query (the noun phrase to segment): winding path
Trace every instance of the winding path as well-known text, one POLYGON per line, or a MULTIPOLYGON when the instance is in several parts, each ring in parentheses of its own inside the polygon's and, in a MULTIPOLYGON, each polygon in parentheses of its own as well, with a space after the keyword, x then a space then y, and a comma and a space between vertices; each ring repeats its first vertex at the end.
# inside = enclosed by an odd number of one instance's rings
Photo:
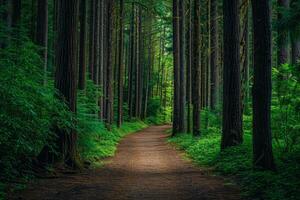
POLYGON ((136 200, 185 200, 189 199, 196 200, 240 200, 239 191, 235 186, 226 183, 222 178, 210 175, 204 170, 194 166, 191 162, 184 159, 182 155, 171 146, 166 143, 167 134, 164 133, 170 126, 153 126, 126 137, 120 144, 116 156, 108 161, 108 163, 103 168, 75 175, 69 175, 55 179, 41 180, 31 186, 25 191, 17 197, 17 199, 34 200, 136 200))

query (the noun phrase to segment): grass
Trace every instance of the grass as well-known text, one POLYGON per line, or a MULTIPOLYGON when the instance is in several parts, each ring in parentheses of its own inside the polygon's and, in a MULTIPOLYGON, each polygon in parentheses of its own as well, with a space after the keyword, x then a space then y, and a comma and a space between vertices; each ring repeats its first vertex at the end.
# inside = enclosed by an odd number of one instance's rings
POLYGON ((119 142, 123 137, 131 133, 133 133, 147 127, 147 124, 141 121, 125 122, 120 128, 114 127, 111 132, 107 130, 102 123, 96 121, 92 121, 88 124, 89 128, 89 131, 80 133, 79 136, 79 149, 82 159, 88 161, 95 164, 95 163, 99 164, 99 160, 100 161, 105 158, 114 156, 119 142))
POLYGON ((186 152, 188 156, 198 164, 202 166, 212 167, 216 173, 226 176, 235 177, 235 181, 240 185, 244 195, 253 199, 274 200, 299 200, 300 184, 300 146, 297 146, 293 152, 287 153, 283 153, 279 148, 275 148, 274 150, 277 166, 277 172, 270 172, 253 170, 252 165, 252 138, 250 133, 245 133, 244 143, 239 146, 230 148, 221 153, 220 152, 220 132, 215 129, 210 129, 200 138, 195 138, 189 134, 181 134, 168 140, 186 152))

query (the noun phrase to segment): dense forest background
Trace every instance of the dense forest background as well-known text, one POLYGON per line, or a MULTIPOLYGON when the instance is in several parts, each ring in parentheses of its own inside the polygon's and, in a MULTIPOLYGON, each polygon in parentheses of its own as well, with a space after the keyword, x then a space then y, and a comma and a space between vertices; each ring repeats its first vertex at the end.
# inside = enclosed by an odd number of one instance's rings
POLYGON ((117 143, 123 136, 152 124, 173 123, 171 142, 184 149, 191 158, 201 165, 212 166, 221 174, 236 177, 246 195, 264 199, 298 199, 299 179, 300 143, 300 62, 300 2, 296 0, 280 0, 270 2, 266 0, 164 0, 130 1, 124 0, 0 0, 0 189, 0 197, 10 188, 21 188, 26 180, 45 170, 51 173, 56 168, 80 169, 98 165, 101 159, 114 155, 117 143))

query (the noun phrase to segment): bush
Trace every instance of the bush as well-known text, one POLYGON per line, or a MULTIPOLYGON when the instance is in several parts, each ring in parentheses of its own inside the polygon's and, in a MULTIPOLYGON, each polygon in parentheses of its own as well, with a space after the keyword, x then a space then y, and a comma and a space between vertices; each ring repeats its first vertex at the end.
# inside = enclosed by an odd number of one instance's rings
POLYGON ((50 127, 55 124, 60 127, 68 127, 72 126, 72 116, 67 110, 66 106, 54 98, 54 94, 53 85, 46 87, 42 87, 43 79, 42 69, 39 56, 37 52, 37 48, 30 42, 26 42, 17 48, 13 46, 0 51, 0 127, 1 125, 0 134, 0 173, 1 179, 9 179, 23 171, 21 170, 31 164, 31 160, 37 155, 46 143, 51 141, 54 137, 51 131, 50 127))

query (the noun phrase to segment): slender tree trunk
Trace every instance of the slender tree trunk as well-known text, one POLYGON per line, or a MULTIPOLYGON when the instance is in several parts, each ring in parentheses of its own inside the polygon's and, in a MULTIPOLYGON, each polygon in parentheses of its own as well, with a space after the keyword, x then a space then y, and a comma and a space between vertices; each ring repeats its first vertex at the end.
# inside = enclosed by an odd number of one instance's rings
POLYGON ((142 116, 142 110, 143 94, 144 78, 143 80, 144 66, 144 46, 145 40, 144 36, 143 27, 142 28, 143 22, 142 10, 140 7, 138 17, 139 15, 139 50, 139 75, 138 94, 139 94, 138 97, 139 97, 138 102, 138 118, 141 118, 142 116))
POLYGON ((37 22, 36 37, 36 41, 38 45, 42 47, 41 56, 42 57, 44 66, 43 65, 44 75, 44 85, 46 85, 47 81, 47 67, 48 61, 47 63, 48 53, 48 0, 38 0, 38 2, 37 7, 38 5, 37 14, 37 22))
POLYGON ((219 104, 219 75, 218 56, 218 47, 219 49, 218 40, 218 19, 217 4, 218 4, 217 0, 211 0, 210 9, 210 56, 211 76, 211 84, 211 110, 215 110, 217 105, 219 104))
POLYGON ((192 81, 192 88, 193 94, 192 98, 193 110, 193 135, 196 136, 200 136, 200 113, 201 109, 200 84, 201 65, 200 64, 200 3, 198 0, 194 0, 193 17, 193 40, 192 44, 193 44, 192 60, 193 64, 192 71, 193 76, 192 81))
MULTIPOLYGON (((278 44, 278 66, 279 66, 288 62, 289 52, 288 44, 289 42, 288 31, 284 30, 281 28, 279 28, 278 31, 277 46, 278 44)), ((279 9, 278 14, 278 20, 282 20, 283 16, 283 9, 287 9, 289 6, 289 0, 278 0, 278 5, 279 9)))
POLYGON ((163 90, 163 83, 165 75, 164 72, 165 74, 165 61, 164 56, 165 52, 166 34, 166 28, 164 25, 163 30, 163 35, 161 49, 162 60, 161 61, 161 71, 158 73, 161 73, 160 81, 159 86, 160 90, 159 88, 160 103, 162 104, 163 94, 162 96, 163 90))
POLYGON ((129 84, 128 89, 129 93, 128 91, 129 117, 131 119, 133 115, 133 78, 135 59, 135 6, 133 2, 132 4, 132 9, 131 24, 130 37, 131 51, 130 55, 131 55, 130 59, 130 63, 128 73, 129 80, 128 83, 129 84))
POLYGON ((186 111, 185 113, 186 106, 185 108, 186 102, 186 94, 185 65, 185 19, 185 15, 184 0, 179 0, 179 10, 180 24, 179 41, 180 45, 179 49, 180 61, 180 95, 179 114, 180 118, 179 123, 179 132, 185 132, 186 130, 186 125, 185 127, 186 121, 186 111))
POLYGON ((140 8, 138 5, 136 12, 136 25, 137 27, 135 31, 136 31, 135 36, 136 34, 136 56, 135 63, 136 61, 135 78, 135 100, 134 104, 135 108, 135 117, 139 117, 139 92, 140 78, 139 73, 140 75, 140 70, 141 66, 140 65, 140 19, 139 14, 140 16, 140 8))
POLYGON ((192 56, 192 23, 191 25, 192 19, 192 8, 193 8, 192 4, 192 0, 188 0, 187 5, 187 17, 186 22, 187 20, 186 37, 186 62, 187 66, 186 75, 186 92, 187 112, 187 132, 190 133, 191 131, 191 101, 192 103, 191 96, 192 92, 191 91, 191 76, 192 56))
POLYGON ((253 16, 254 40, 254 74, 253 97, 253 150, 254 154, 253 158, 255 167, 260 167, 264 169, 275 169, 272 147, 271 118, 270 114, 271 108, 271 94, 272 90, 271 75, 271 34, 270 5, 268 0, 252 0, 253 16))
MULTIPOLYGON (((7 6, 8 8, 7 0, 0 0, 0 5, 1 9, 0 14, 0 23, 2 23, 6 25, 5 23, 7 22, 8 9, 7 6)), ((6 46, 7 42, 6 40, 7 36, 2 37, 0 39, 0 49, 4 48, 6 46)), ((2 31, 7 32, 7 27, 5 26, 3 26, 4 30, 0 30, 2 31)))
MULTIPOLYGON (((32 40, 36 40, 37 26, 38 25, 37 21, 39 20, 38 15, 38 7, 39 9, 37 1, 40 1, 38 0, 31 0, 31 11, 30 16, 31 14, 30 18, 31 16, 30 23, 30 30, 31 28, 29 35, 32 40)), ((48 6, 48 1, 47 3, 47 8, 48 6)), ((47 10, 47 15, 48 13, 48 8, 47 10)), ((48 14, 47 17, 48 19, 48 14)))
POLYGON ((112 50, 112 43, 113 29, 114 5, 114 0, 111 0, 106 3, 108 3, 107 8, 108 13, 107 20, 107 50, 108 54, 107 59, 107 90, 106 111, 107 113, 106 126, 108 130, 111 130, 113 121, 113 74, 112 57, 113 59, 112 50))
POLYGON ((246 107, 246 103, 248 102, 249 92, 249 41, 249 4, 248 0, 244 0, 242 1, 241 2, 241 12, 240 12, 242 17, 241 22, 241 39, 240 37, 241 43, 240 41, 241 47, 241 56, 240 54, 241 62, 241 72, 242 78, 241 83, 241 87, 242 93, 241 91, 242 111, 243 114, 246 107))
MULTIPOLYGON (((150 80, 152 65, 152 33, 151 35, 150 33, 148 48, 148 62, 147 66, 148 66, 146 78, 146 85, 144 105, 143 116, 144 120, 147 116, 148 102, 148 99, 150 95, 150 80)), ((152 31, 152 19, 151 17, 149 24, 149 32, 151 33, 152 31)))
POLYGON ((93 80, 94 68, 94 36, 95 28, 94 29, 95 22, 94 24, 96 12, 95 10, 96 0, 90 0, 90 8, 89 31, 89 79, 92 80, 93 80))
MULTIPOLYGON (((66 102, 69 108, 72 112, 76 113, 76 93, 77 95, 76 86, 76 71, 77 33, 77 28, 78 4, 78 0, 62 0, 59 5, 59 12, 58 37, 58 43, 59 43, 56 54, 57 64, 55 75, 55 87, 59 92, 59 97, 61 100, 66 102)), ((57 128, 57 132, 59 141, 59 152, 62 153, 65 163, 71 166, 76 166, 78 157, 77 156, 77 150, 76 146, 77 138, 76 130, 72 130, 70 134, 66 129, 57 128)))
POLYGON ((239 17, 238 0, 223 0, 224 24, 224 53, 223 90, 223 122, 222 141, 221 145, 222 149, 242 143, 243 139, 242 128, 241 97, 240 93, 241 93, 240 85, 241 85, 240 71, 239 50, 239 17))
MULTIPOLYGON (((292 64, 295 65, 299 62, 300 58, 300 38, 299 34, 300 26, 299 24, 298 27, 296 27, 294 31, 291 32, 291 36, 292 50, 291 55, 292 53, 292 64)), ((295 6, 297 6, 297 0, 291 0, 290 2, 290 6, 291 8, 295 6)), ((297 70, 300 71, 300 69, 297 70)))
POLYGON ((173 123, 173 135, 177 134, 179 132, 180 114, 180 72, 179 74, 180 68, 180 47, 179 40, 180 42, 179 35, 179 28, 180 30, 179 21, 179 17, 178 0, 173 0, 173 50, 174 70, 174 96, 173 123))
POLYGON ((119 68, 118 77, 119 75, 118 80, 118 126, 119 128, 122 124, 123 118, 123 79, 124 74, 123 55, 123 45, 124 47, 123 40, 123 27, 124 9, 124 1, 122 0, 120 0, 120 15, 119 22, 120 26, 119 35, 119 53, 118 57, 119 59, 118 63, 119 65, 118 70, 119 68))
MULTIPOLYGON (((294 29, 296 30, 291 33, 292 47, 292 64, 295 65, 299 62, 300 58, 300 34, 299 36, 300 25, 297 25, 299 26, 294 29)), ((292 7, 296 6, 297 2, 297 0, 291 0, 290 3, 290 7, 292 7)), ((297 70, 300 71, 300 69, 297 70)))
MULTIPOLYGON (((94 47, 93 54, 94 54, 93 69, 92 79, 96 85, 99 85, 99 36, 100 28, 99 22, 100 12, 100 0, 95 0, 95 12, 94 17, 95 19, 93 20, 94 24, 94 33, 93 38, 94 42, 93 49, 94 47)), ((98 103, 98 100, 97 101, 98 103)))
POLYGON ((100 27, 99 38, 99 78, 99 88, 100 88, 102 92, 99 98, 99 119, 102 120, 103 120, 104 106, 105 102, 104 101, 103 90, 104 92, 104 50, 104 27, 104 7, 105 5, 103 0, 101 0, 100 3, 100 22, 99 29, 100 27))
POLYGON ((80 90, 84 90, 85 89, 86 79, 86 29, 87 25, 86 14, 87 13, 86 8, 86 0, 81 0, 80 5, 80 36, 79 63, 79 76, 78 87, 80 90))
POLYGON ((107 12, 108 6, 108 2, 109 1, 105 0, 103 2, 103 89, 102 87, 103 93, 102 92, 103 100, 103 106, 102 110, 104 122, 105 121, 107 120, 107 80, 107 71, 108 53, 107 49, 108 49, 108 27, 108 22, 107 24, 108 18, 108 10, 107 12))
POLYGON ((13 28, 17 28, 20 24, 21 16, 21 4, 22 4, 21 0, 12 0, 12 12, 11 25, 13 28))

